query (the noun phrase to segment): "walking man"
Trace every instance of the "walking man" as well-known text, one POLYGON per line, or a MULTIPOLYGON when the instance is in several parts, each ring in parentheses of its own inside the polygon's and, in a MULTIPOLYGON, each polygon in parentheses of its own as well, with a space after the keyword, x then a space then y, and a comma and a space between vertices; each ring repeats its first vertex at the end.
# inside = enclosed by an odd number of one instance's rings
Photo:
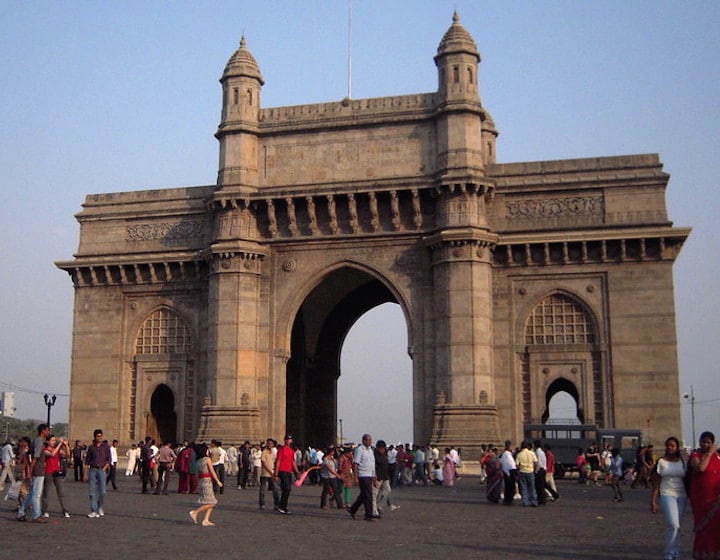
POLYGON ((41 498, 43 491, 45 476, 45 457, 44 452, 45 442, 50 432, 48 424, 40 424, 37 429, 38 437, 33 441, 31 449, 31 460, 30 469, 32 480, 30 490, 18 511, 17 519, 20 521, 26 521, 26 511, 28 507, 32 507, 32 522, 44 523, 47 521, 41 515, 41 498))
POLYGON ((265 489, 272 491, 274 509, 279 511, 280 495, 277 486, 273 478, 275 466, 275 456, 276 452, 275 447, 276 442, 273 438, 268 438, 264 449, 261 455, 261 466, 259 488, 259 510, 266 510, 265 503, 265 489))
POLYGON ((374 452, 371 446, 373 437, 369 434, 364 434, 362 438, 362 444, 355 449, 353 461, 358 475, 358 481, 360 493, 352 505, 349 510, 351 517, 356 518, 356 514, 361 505, 364 507, 366 521, 373 521, 377 519, 373 514, 373 486, 375 482, 375 459, 374 452))
POLYGON ((284 445, 278 449, 277 458, 274 475, 276 481, 279 480, 281 489, 281 496, 278 511, 283 514, 288 515, 292 513, 288 509, 288 502, 292 486, 292 474, 299 475, 299 470, 295 461, 295 452, 293 448, 293 436, 289 434, 284 437, 284 445))
POLYGON ((0 474, 0 492, 5 491, 5 483, 8 478, 12 485, 15 481, 13 470, 15 456, 13 450, 12 440, 8 439, 2 449, 0 456, 0 461, 2 464, 2 471, 0 474))
POLYGON ((91 518, 96 518, 104 516, 103 506, 104 498, 106 491, 106 477, 110 467, 111 457, 109 446, 103 440, 103 432, 100 428, 93 431, 93 442, 88 448, 86 455, 85 462, 87 473, 86 477, 88 481, 91 506, 91 511, 87 516, 91 518))

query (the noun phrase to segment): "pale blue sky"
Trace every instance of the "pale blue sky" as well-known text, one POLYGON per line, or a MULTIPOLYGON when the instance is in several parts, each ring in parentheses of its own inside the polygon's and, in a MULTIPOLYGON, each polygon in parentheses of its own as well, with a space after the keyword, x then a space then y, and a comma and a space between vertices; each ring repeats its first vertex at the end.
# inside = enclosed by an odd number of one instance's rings
MULTIPOLYGON (((0 186, 4 200, 0 213, 4 233, 0 265, 0 349, 4 358, 0 382, 40 391, 68 393, 69 385, 73 292, 69 278, 52 263, 70 258, 77 247, 79 230, 74 218, 86 194, 214 183, 217 169, 217 144, 213 134, 219 121, 221 93, 218 78, 243 33, 265 77, 262 102, 265 107, 339 100, 347 94, 347 1, 185 2, 48 2, 0 0, 0 186)), ((693 232, 675 266, 681 393, 695 386, 697 429, 720 431, 720 380, 716 337, 720 334, 718 195, 712 190, 720 173, 718 131, 720 127, 720 4, 713 2, 597 2, 361 1, 353 1, 353 98, 435 91, 437 73, 432 59, 455 9, 481 50, 480 92, 499 129, 498 160, 504 162, 658 152, 672 178, 667 193, 668 213, 677 226, 693 226, 693 232)), ((373 327, 371 314, 350 334, 343 358, 342 394, 375 393, 388 383, 368 378, 368 371, 397 372, 391 389, 400 417, 378 418, 375 426, 351 408, 351 399, 343 395, 339 408, 347 438, 368 429, 390 439, 410 437, 409 411, 412 394, 402 318, 382 310, 373 327), (397 325, 381 364, 370 364, 362 346, 379 326, 397 325)), ((46 411, 40 395, 16 392, 18 416, 43 418, 46 411)), ((67 399, 60 398, 53 412, 57 419, 67 419, 67 399)))

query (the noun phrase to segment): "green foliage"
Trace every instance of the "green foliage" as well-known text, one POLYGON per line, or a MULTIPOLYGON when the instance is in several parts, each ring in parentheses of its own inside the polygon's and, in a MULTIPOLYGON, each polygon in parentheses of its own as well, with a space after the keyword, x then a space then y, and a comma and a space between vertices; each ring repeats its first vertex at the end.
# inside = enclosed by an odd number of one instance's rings
MULTIPOLYGON (((46 421, 33 419, 22 419, 2 417, 0 420, 0 439, 4 442, 8 437, 16 442, 21 437, 26 436, 32 439, 37 437, 37 426, 46 421)), ((68 429, 68 424, 59 422, 52 425, 54 435, 67 437, 68 429)))

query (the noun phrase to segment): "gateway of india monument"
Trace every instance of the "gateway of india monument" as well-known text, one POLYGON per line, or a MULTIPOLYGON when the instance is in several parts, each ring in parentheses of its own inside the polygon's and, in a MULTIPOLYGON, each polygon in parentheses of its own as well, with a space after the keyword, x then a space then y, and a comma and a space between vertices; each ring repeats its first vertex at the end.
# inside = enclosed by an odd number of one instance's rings
MULTIPOLYGON (((282 107, 262 107, 262 71, 243 39, 222 73, 222 102, 218 129, 219 165, 216 185, 89 195, 76 217, 80 224, 79 248, 73 259, 56 263, 72 280, 75 293, 69 418, 71 438, 83 438, 99 425, 124 445, 149 435, 163 441, 255 440, 292 431, 299 445, 325 445, 336 440, 337 394, 341 347, 350 328, 365 312, 388 301, 399 305, 405 318, 412 368, 414 441, 462 447, 465 457, 476 457, 480 444, 522 438, 525 425, 546 422, 551 397, 561 391, 575 398, 579 421, 601 427, 639 429, 653 442, 681 431, 672 266, 690 230, 673 227, 666 210, 665 191, 669 178, 656 154, 512 163, 496 163, 497 128, 479 93, 480 53, 456 13, 436 51, 437 84, 433 92, 282 107)), ((386 371, 388 388, 397 373, 386 371)))

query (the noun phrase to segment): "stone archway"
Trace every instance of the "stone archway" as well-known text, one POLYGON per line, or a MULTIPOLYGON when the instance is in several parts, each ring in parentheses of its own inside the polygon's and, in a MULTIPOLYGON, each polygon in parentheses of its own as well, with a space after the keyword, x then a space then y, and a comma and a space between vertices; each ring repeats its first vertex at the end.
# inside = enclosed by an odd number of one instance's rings
POLYGON ((340 354, 345 337, 355 322, 365 313, 376 306, 389 302, 398 303, 395 297, 386 285, 366 272, 354 268, 346 267, 334 271, 325 276, 304 300, 293 321, 291 344, 291 357, 287 364, 286 391, 286 427, 295 436, 296 442, 304 446, 309 444, 323 446, 335 442, 337 413, 337 381, 340 374, 340 354))
POLYGON ((150 413, 148 417, 147 433, 159 442, 173 442, 177 441, 177 414, 175 410, 175 397, 172 390, 166 384, 159 384, 152 394, 150 400, 150 413))

